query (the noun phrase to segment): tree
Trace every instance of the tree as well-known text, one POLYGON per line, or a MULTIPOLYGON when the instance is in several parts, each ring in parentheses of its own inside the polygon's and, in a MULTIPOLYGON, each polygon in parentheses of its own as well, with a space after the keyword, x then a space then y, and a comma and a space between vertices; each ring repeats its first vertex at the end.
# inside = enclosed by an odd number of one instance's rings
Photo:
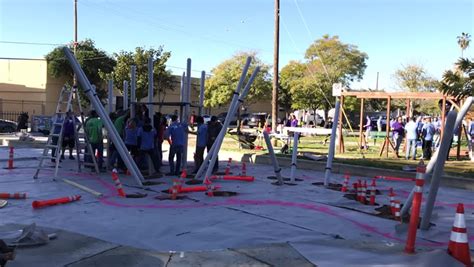
POLYGON ((280 88, 278 96, 279 106, 285 109, 288 114, 292 107, 292 104, 295 103, 293 98, 293 94, 292 92, 296 90, 300 83, 303 83, 304 73, 305 75, 306 66, 302 63, 295 61, 291 61, 280 71, 280 88))
POLYGON ((206 88, 204 105, 208 107, 214 107, 227 104, 232 100, 233 93, 237 86, 242 72, 242 69, 245 64, 247 57, 252 57, 252 61, 247 74, 247 80, 257 66, 260 66, 260 71, 255 79, 245 100, 247 104, 254 103, 261 100, 270 98, 272 90, 271 77, 269 73, 269 66, 262 63, 262 61, 258 58, 254 52, 241 52, 226 60, 211 70, 212 76, 206 80, 206 88))
POLYGON ((304 77, 301 84, 292 88, 292 92, 294 96, 294 105, 303 108, 324 108, 327 119, 328 110, 332 107, 331 95, 332 87, 333 83, 341 83, 345 86, 349 85, 351 81, 361 80, 367 66, 365 62, 368 58, 367 54, 359 50, 356 45, 342 43, 337 36, 324 35, 321 39, 316 40, 306 51, 305 56, 306 61, 305 66, 304 77))
POLYGON ((461 51, 461 57, 463 57, 463 54, 464 50, 468 48, 471 40, 471 35, 468 33, 461 32, 463 33, 459 36, 457 36, 458 42, 459 47, 460 45, 461 51))
MULTIPOLYGON (((95 85, 97 94, 100 100, 104 100, 106 98, 107 92, 103 87, 105 83, 101 77, 112 71, 116 63, 116 61, 104 51, 95 47, 94 41, 87 39, 86 40, 79 42, 77 48, 76 57, 84 72, 91 83, 95 85)), ((48 53, 45 57, 47 61, 48 71, 53 77, 66 77, 68 83, 73 84, 73 71, 62 50, 62 47, 57 47, 48 53)), ((83 90, 79 90, 82 99, 86 104, 90 101, 84 96, 83 90)), ((73 48, 73 42, 67 46, 72 50, 73 48)))
POLYGON ((166 63, 170 57, 171 53, 163 50, 162 45, 157 49, 151 48, 147 50, 142 47, 137 47, 134 52, 123 51, 116 53, 117 63, 111 76, 114 81, 114 85, 119 91, 123 92, 123 82, 132 80, 130 74, 132 65, 136 65, 136 96, 138 100, 148 95, 148 58, 152 57, 154 61, 153 68, 154 94, 157 91, 161 93, 162 101, 164 100, 167 89, 173 89, 172 82, 172 75, 170 70, 166 70, 166 63))
POLYGON ((426 71, 423 66, 415 64, 409 64, 404 66, 400 69, 396 71, 394 75, 400 88, 410 92, 424 92, 422 91, 428 92, 436 90, 436 80, 428 75, 426 71))
POLYGON ((465 98, 463 97, 472 96, 474 93, 473 87, 474 83, 474 61, 468 60, 470 59, 460 58, 456 64, 456 71, 449 70, 444 72, 442 80, 439 86, 440 91, 446 94, 453 96, 458 100, 465 98))

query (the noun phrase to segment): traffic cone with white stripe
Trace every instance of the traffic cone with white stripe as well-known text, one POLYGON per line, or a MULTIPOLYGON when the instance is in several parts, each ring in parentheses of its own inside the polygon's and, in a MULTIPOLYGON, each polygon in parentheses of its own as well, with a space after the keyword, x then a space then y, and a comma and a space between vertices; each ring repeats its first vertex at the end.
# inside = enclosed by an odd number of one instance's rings
POLYGON ((0 199, 26 199, 26 193, 4 193, 0 192, 0 199))
POLYGON ((367 203, 366 202, 366 197, 367 187, 367 183, 365 179, 362 185, 361 194, 360 202, 363 204, 367 203))
POLYGON ((117 169, 114 168, 112 171, 112 178, 114 182, 118 192, 119 196, 124 197, 126 197, 126 195, 124 191, 121 183, 119 179, 117 169))
POLYGON ((347 190, 348 187, 350 176, 347 174, 344 175, 344 180, 343 185, 341 189, 341 192, 347 192, 348 188, 347 190))
POLYGON ((181 186, 180 180, 176 179, 173 179, 173 184, 171 188, 171 198, 172 200, 176 200, 179 190, 181 186))
POLYGON ((8 165, 8 169, 14 169, 13 165, 14 155, 14 147, 12 146, 10 146, 9 153, 8 165))
POLYGON ((371 187, 370 194, 369 204, 371 205, 375 205, 376 191, 376 183, 374 178, 372 181, 371 187))
POLYGON ((390 204, 391 214, 394 215, 395 213, 395 194, 392 187, 391 189, 390 187, 389 192, 390 204))
POLYGON ((454 223, 452 229, 449 243, 448 248, 448 253, 453 257, 467 266, 472 266, 472 262, 471 259, 466 226, 465 223, 464 211, 464 207, 462 203, 459 203, 457 207, 454 223))
POLYGON ((228 162, 225 169, 225 175, 229 175, 230 174, 230 170, 232 161, 232 158, 230 158, 229 157, 228 162))
POLYGON ((361 202, 362 194, 362 182, 359 178, 357 185, 357 201, 360 202, 361 202))
POLYGON ((401 205, 399 200, 395 200, 394 203, 394 219, 398 221, 400 221, 401 217, 400 216, 400 209, 401 205))

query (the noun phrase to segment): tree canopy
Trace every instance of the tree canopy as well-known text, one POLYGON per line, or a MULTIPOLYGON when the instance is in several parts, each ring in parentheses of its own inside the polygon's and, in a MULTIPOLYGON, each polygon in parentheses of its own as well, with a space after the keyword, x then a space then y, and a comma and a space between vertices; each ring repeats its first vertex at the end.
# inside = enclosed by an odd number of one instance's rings
POLYGON ((395 72, 394 76, 400 88, 410 92, 420 92, 424 91, 427 92, 436 90, 437 82, 434 78, 430 77, 423 66, 415 64, 409 64, 404 66, 400 69, 395 72))
POLYGON ((114 54, 117 60, 117 63, 111 74, 108 78, 112 78, 114 81, 114 87, 123 93, 123 82, 128 81, 130 85, 131 75, 131 66, 136 65, 136 96, 138 100, 148 95, 148 58, 152 57, 154 61, 153 69, 154 91, 165 92, 165 90, 173 88, 172 83, 172 75, 170 70, 166 70, 166 63, 170 57, 171 53, 163 50, 162 45, 157 49, 146 49, 142 47, 138 47, 132 52, 124 51, 114 54))
POLYGON ((246 80, 246 82, 258 65, 260 67, 260 71, 255 79, 245 100, 246 103, 254 103, 263 99, 269 99, 271 96, 272 85, 271 84, 271 77, 269 73, 270 67, 262 62, 256 55, 254 52, 241 52, 226 60, 211 70, 211 76, 206 82, 205 100, 204 105, 210 107, 214 107, 230 103, 233 93, 236 88, 246 61, 247 57, 252 57, 252 61, 248 71, 246 80))
MULTIPOLYGON (((102 77, 103 76, 112 71, 116 63, 113 57, 109 56, 105 51, 95 47, 94 41, 88 39, 78 42, 77 48, 76 57, 83 70, 90 82, 96 86, 97 95, 101 100, 105 99, 106 91, 103 87, 104 83, 102 77)), ((54 77, 66 77, 68 83, 73 84, 73 71, 62 50, 62 47, 56 47, 45 56, 48 67, 48 72, 54 77)), ((73 48, 73 42, 67 46, 72 50, 73 48)), ((87 99, 82 96, 83 101, 87 99)), ((82 90, 80 90, 81 94, 82 95, 82 90)))
POLYGON ((474 95, 474 89, 473 91, 474 81, 474 61, 464 58, 460 58, 456 63, 456 71, 449 70, 444 72, 442 80, 440 84, 439 88, 443 93, 454 96, 458 100, 466 97, 474 95))

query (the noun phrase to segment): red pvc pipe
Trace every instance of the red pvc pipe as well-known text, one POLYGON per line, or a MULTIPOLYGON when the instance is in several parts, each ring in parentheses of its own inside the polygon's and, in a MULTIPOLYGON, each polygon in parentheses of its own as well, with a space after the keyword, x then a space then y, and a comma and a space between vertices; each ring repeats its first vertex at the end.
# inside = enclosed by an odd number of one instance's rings
POLYGON ((401 177, 385 176, 375 176, 376 179, 390 180, 395 181, 403 181, 410 182, 415 181, 415 178, 405 178, 401 177))
POLYGON ((26 193, 0 193, 0 199, 26 199, 26 193))
POLYGON ((191 186, 187 187, 179 187, 178 190, 179 193, 198 192, 202 192, 207 191, 207 186, 191 186))
POLYGON ((253 182, 255 180, 254 176, 234 176, 230 175, 218 176, 214 175, 209 178, 212 180, 218 180, 216 179, 225 180, 243 181, 249 182, 253 182))
POLYGON ((48 200, 43 200, 33 201, 32 203, 32 207, 36 209, 39 208, 60 204, 63 204, 76 201, 80 199, 81 197, 81 195, 74 195, 76 196, 72 196, 54 199, 48 200))

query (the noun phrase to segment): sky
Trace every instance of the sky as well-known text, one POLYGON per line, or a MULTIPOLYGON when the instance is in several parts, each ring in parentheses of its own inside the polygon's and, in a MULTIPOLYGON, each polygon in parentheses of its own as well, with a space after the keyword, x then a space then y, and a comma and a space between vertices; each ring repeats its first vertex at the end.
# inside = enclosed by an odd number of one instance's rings
MULTIPOLYGON (((463 31, 474 35, 474 0, 280 0, 280 37, 279 68, 283 68, 291 60, 303 61, 305 50, 315 41, 325 34, 338 35, 342 42, 355 45, 369 56, 363 80, 352 84, 351 88, 375 88, 379 73, 378 88, 390 91, 399 89, 394 76, 395 71, 409 64, 421 64, 430 76, 440 80, 444 71, 451 68, 462 53, 456 41, 463 31)), ((199 77, 202 70, 208 73, 223 61, 242 51, 255 51, 260 59, 268 65, 273 65, 274 35, 274 0, 78 0, 78 40, 89 38, 95 41, 96 47, 108 52, 131 51, 140 46, 157 48, 162 45, 165 51, 171 51, 171 57, 166 66, 179 76, 185 70, 187 57, 192 59, 192 77, 199 77)), ((0 0, 0 58, 42 58, 58 44, 64 44, 73 40, 74 32, 74 0, 0 0)), ((474 58, 474 41, 463 55, 474 58)))

